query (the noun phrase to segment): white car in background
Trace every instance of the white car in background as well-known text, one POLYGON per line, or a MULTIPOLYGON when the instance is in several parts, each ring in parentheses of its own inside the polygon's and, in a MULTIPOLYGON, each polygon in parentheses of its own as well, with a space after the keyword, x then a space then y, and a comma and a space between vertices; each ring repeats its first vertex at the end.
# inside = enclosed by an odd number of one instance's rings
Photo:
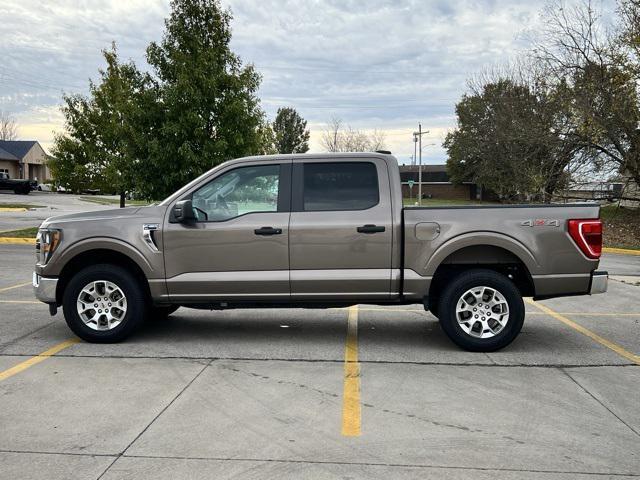
POLYGON ((61 186, 56 186, 55 184, 49 183, 39 183, 37 189, 39 191, 46 191, 63 193, 67 191, 65 188, 61 186))

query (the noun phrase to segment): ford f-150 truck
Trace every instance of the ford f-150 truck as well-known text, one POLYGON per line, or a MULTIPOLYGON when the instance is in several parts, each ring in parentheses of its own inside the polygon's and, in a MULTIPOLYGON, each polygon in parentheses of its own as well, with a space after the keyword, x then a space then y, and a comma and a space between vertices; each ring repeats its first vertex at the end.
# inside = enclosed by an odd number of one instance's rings
POLYGON ((284 307, 325 308, 359 304, 422 304, 438 318, 446 334, 458 345, 472 351, 492 351, 508 345, 522 329, 525 313, 522 297, 545 298, 606 292, 608 273, 597 271, 602 243, 602 226, 596 204, 502 206, 404 207, 397 159, 385 153, 256 156, 229 161, 204 174, 157 205, 67 215, 50 218, 41 225, 37 239, 37 261, 33 279, 36 297, 49 305, 53 315, 61 305, 68 325, 79 337, 91 342, 116 342, 130 335, 146 318, 169 315, 180 306, 211 309, 284 307))

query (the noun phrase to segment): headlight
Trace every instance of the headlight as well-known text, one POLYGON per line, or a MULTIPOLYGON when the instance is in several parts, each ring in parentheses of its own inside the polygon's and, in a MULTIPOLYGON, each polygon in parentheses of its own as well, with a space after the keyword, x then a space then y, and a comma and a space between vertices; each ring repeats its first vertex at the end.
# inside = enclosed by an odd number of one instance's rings
POLYGON ((37 263, 44 266, 49 260, 61 242, 62 231, 58 229, 45 228, 39 230, 36 239, 36 247, 37 263))

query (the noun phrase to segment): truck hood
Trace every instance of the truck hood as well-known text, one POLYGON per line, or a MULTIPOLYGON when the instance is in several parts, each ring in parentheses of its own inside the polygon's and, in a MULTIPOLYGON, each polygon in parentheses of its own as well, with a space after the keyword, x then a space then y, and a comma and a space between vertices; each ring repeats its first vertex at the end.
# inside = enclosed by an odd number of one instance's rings
POLYGON ((133 207, 112 209, 96 211, 82 212, 51 217, 46 219, 41 225, 41 228, 61 226, 65 224, 79 222, 108 222, 120 219, 129 219, 137 217, 143 220, 148 218, 149 221, 157 221, 159 217, 162 217, 167 207, 163 206, 152 205, 147 207, 133 207))

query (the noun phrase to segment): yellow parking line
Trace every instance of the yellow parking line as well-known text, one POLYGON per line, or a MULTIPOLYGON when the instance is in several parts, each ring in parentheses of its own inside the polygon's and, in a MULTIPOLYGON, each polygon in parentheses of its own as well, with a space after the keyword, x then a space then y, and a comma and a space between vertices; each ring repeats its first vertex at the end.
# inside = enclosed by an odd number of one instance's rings
POLYGON ((640 365, 640 355, 637 355, 627 350, 618 344, 614 343, 558 313, 548 307, 530 299, 525 299, 529 304, 533 305, 545 313, 560 321, 575 330, 587 336, 595 341, 636 364, 640 365))
POLYGON ((605 247, 601 250, 606 253, 611 253, 629 255, 636 255, 636 256, 640 255, 640 250, 637 250, 618 248, 609 247, 605 247))
POLYGON ((27 208, 17 207, 0 207, 0 212, 25 212, 29 210, 27 208))
POLYGON ((358 320, 358 306, 353 306, 349 308, 347 333, 345 352, 344 375, 343 405, 342 416, 342 436, 359 436, 361 433, 361 415, 360 392, 360 367, 358 361, 358 344, 357 340, 358 320))
POLYGON ((4 380, 25 370, 43 361, 70 346, 79 342, 79 339, 69 339, 45 351, 40 354, 22 362, 4 371, 0 372, 0 381, 4 380))
POLYGON ((23 287, 25 286, 32 285, 32 284, 33 283, 29 282, 27 283, 26 283, 15 285, 8 287, 0 288, 0 292, 4 292, 10 290, 23 287))
POLYGON ((16 245, 31 244, 35 243, 35 238, 10 237, 0 237, 0 244, 7 244, 16 245))

